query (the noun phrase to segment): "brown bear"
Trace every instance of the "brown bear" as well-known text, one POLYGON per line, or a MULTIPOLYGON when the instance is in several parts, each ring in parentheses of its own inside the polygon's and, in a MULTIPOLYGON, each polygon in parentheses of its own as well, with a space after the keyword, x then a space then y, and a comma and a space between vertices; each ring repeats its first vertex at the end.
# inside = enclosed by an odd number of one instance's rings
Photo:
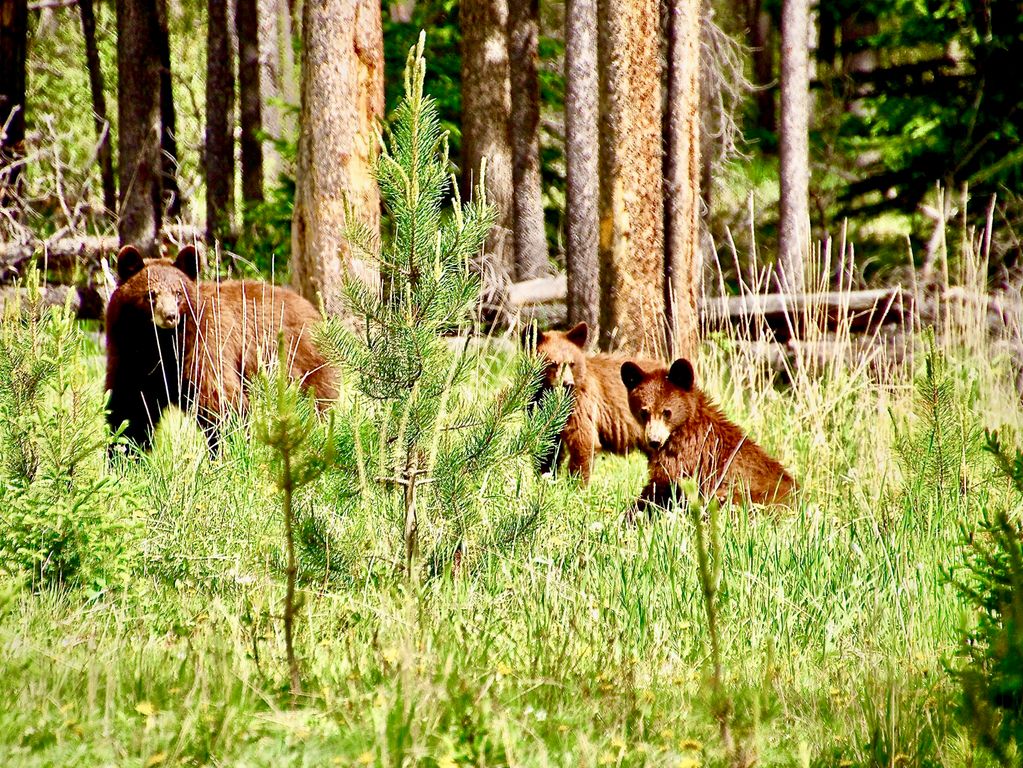
MULTIPOLYGON (((544 381, 538 397, 546 390, 558 386, 564 386, 571 390, 574 400, 571 413, 560 435, 556 449, 541 461, 541 472, 553 471, 565 452, 568 456, 569 471, 579 475, 583 485, 588 483, 594 458, 599 450, 623 455, 634 449, 643 449, 642 430, 630 412, 627 393, 619 373, 625 357, 602 354, 587 355, 585 349, 588 337, 588 325, 583 321, 567 332, 549 331, 536 333, 536 354, 545 360, 544 381)), ((532 328, 526 331, 531 337, 532 328)))
POLYGON ((795 482, 782 466, 721 413, 694 384, 694 372, 689 360, 678 359, 667 369, 663 366, 650 367, 630 360, 621 366, 620 377, 627 391, 630 409, 643 428, 643 438, 648 448, 649 482, 640 495, 638 507, 647 510, 651 505, 666 506, 672 497, 675 484, 682 478, 695 478, 703 494, 740 501, 747 498, 756 503, 776 503, 785 501, 796 488, 795 482))
POLYGON ((144 450, 151 446, 153 432, 166 406, 177 405, 195 414, 213 450, 217 447, 217 425, 229 411, 246 411, 248 384, 258 372, 277 362, 279 333, 286 345, 289 375, 313 392, 321 404, 337 398, 335 374, 313 343, 313 331, 323 318, 311 303, 290 290, 254 281, 197 282, 198 258, 194 246, 181 249, 175 261, 161 259, 145 262, 136 247, 124 246, 117 256, 118 285, 110 299, 106 314, 107 363, 106 388, 109 393, 108 423, 113 431, 127 421, 124 435, 144 450))

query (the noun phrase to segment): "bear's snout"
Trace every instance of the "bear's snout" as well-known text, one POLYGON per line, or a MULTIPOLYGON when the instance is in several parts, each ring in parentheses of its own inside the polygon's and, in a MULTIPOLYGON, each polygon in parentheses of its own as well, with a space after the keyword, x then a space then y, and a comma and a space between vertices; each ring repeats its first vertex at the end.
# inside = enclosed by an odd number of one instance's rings
POLYGON ((177 327, 181 319, 181 312, 176 298, 171 296, 158 296, 155 302, 153 310, 154 320, 157 326, 163 329, 169 329, 177 327))
POLYGON ((652 419, 646 424, 645 431, 645 439, 649 446, 654 450, 658 449, 664 445, 670 435, 670 430, 668 425, 663 419, 652 419))

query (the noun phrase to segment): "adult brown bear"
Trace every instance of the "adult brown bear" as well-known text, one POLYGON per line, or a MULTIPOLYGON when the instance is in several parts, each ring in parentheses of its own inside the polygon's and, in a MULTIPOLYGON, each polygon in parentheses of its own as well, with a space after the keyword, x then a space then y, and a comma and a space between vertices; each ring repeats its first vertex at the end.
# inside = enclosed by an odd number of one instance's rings
POLYGON ((584 321, 566 332, 556 331, 536 332, 529 327, 523 340, 528 344, 534 332, 536 336, 536 354, 545 361, 544 381, 538 397, 546 390, 556 386, 563 386, 570 390, 574 400, 571 412, 554 451, 541 461, 541 472, 552 471, 567 452, 569 471, 579 475, 584 486, 589 481, 594 457, 602 451, 623 455, 634 449, 645 450, 641 428, 630 412, 627 393, 620 376, 621 365, 628 358, 605 354, 586 354, 588 327, 584 321))
POLYGON ((639 509, 667 505, 678 481, 683 478, 695 478, 704 494, 737 500, 748 498, 757 503, 784 502, 796 488, 795 482, 781 464, 769 455, 715 407, 694 383, 694 372, 689 360, 678 359, 668 368, 629 361, 621 365, 620 376, 627 390, 630 409, 642 427, 644 441, 648 447, 649 482, 639 497, 639 509))
POLYGON ((117 258, 118 286, 110 298, 106 315, 107 361, 106 387, 110 394, 108 420, 112 431, 127 421, 124 435, 144 450, 151 446, 153 432, 167 406, 178 405, 196 416, 212 448, 216 448, 219 424, 229 411, 246 411, 248 385, 258 372, 278 362, 278 338, 283 335, 290 376, 324 403, 337 398, 336 375, 314 344, 313 331, 323 318, 312 304, 290 290, 255 281, 197 282, 198 257, 194 246, 182 248, 173 262, 165 258, 146 262, 134 246, 124 246, 117 258))

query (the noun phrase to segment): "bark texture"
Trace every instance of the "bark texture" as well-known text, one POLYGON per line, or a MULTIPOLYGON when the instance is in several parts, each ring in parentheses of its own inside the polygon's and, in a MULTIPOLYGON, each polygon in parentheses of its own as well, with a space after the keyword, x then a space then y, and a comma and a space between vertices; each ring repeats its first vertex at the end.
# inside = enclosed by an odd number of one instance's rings
POLYGON ((19 190, 20 165, 10 165, 24 155, 26 72, 28 18, 27 0, 0 0, 0 207, 11 205, 19 190))
POLYGON ((567 195, 565 215, 568 323, 574 326, 581 321, 589 324, 592 336, 597 337, 600 299, 598 262, 599 224, 598 205, 599 183, 599 138, 598 134, 599 98, 597 71, 597 0, 567 0, 565 17, 566 29, 565 73, 566 87, 566 133, 567 195))
POLYGON ((776 117, 774 81, 773 26, 771 16, 763 7, 763 0, 747 0, 747 28, 753 63, 753 82, 756 87, 757 123, 762 130, 772 132, 776 130, 776 117))
MULTIPOLYGON (((296 76, 292 35, 291 14, 286 0, 257 0, 260 70, 261 120, 265 132, 271 137, 276 138, 293 135, 296 129, 294 116, 281 108, 281 103, 295 104, 300 100, 296 76)), ((266 143, 263 147, 264 184, 275 185, 284 169, 283 161, 273 143, 266 143)))
POLYGON ((605 349, 618 348, 631 352, 661 349, 664 341, 664 290, 661 86, 659 0, 600 0, 598 23, 601 87, 601 179, 600 200, 601 346, 605 349))
POLYGON ((204 156, 207 193, 206 214, 207 240, 210 245, 230 229, 234 205, 234 177, 235 173, 233 131, 234 103, 234 74, 232 65, 231 0, 208 0, 207 69, 206 94, 206 123, 204 156))
POLYGON ((177 180, 178 160, 175 105, 173 95, 167 0, 157 0, 157 10, 159 21, 158 41, 161 66, 160 71, 161 150, 162 186, 162 198, 160 204, 168 217, 178 217, 181 212, 180 190, 177 180))
POLYGON ((260 136, 262 130, 261 105, 261 76, 258 13, 258 0, 237 0, 236 27, 238 46, 238 78, 240 131, 240 150, 242 197, 245 205, 263 200, 263 154, 260 136))
POLYGON ((162 174, 161 163, 161 89, 159 45, 160 24, 155 0, 116 0, 118 48, 119 209, 118 232, 121 245, 134 244, 147 258, 158 254, 158 236, 161 226, 162 174))
POLYGON ((100 172, 104 206, 112 216, 117 208, 116 189, 110 139, 110 125, 108 120, 104 90, 104 81, 96 39, 96 27, 93 0, 78 0, 86 54, 86 62, 89 75, 94 124, 98 140, 97 156, 100 172))
POLYGON ((809 243, 809 206, 808 202, 809 168, 808 145, 809 101, 808 36, 809 28, 809 0, 783 0, 781 32, 781 117, 780 142, 780 210, 778 267, 781 290, 795 293, 802 292, 804 281, 804 262, 809 243))
POLYGON ((697 307, 697 296, 701 271, 700 240, 701 203, 700 186, 701 166, 700 121, 700 29, 702 14, 701 0, 668 0, 665 6, 667 42, 667 99, 664 117, 664 220, 665 232, 664 251, 666 324, 671 360, 680 357, 692 358, 696 354, 699 322, 697 307))
POLYGON ((495 265, 511 278, 515 276, 513 235, 513 189, 512 156, 508 129, 511 104, 506 28, 508 12, 507 0, 462 0, 459 7, 459 22, 462 35, 461 64, 462 88, 462 144, 461 151, 463 195, 467 196, 479 181, 481 164, 486 157, 485 188, 488 200, 498 208, 498 218, 487 242, 486 249, 495 265))
POLYGON ((372 172, 380 120, 384 109, 384 67, 380 1, 376 0, 307 0, 303 6, 303 40, 300 133, 295 208, 293 216, 291 270, 295 288, 314 303, 322 302, 328 314, 343 314, 342 279, 347 272, 368 281, 376 281, 375 268, 354 257, 344 235, 346 211, 374 230, 379 227, 380 207, 379 191, 372 172))
POLYGON ((548 252, 543 209, 539 149, 539 86, 537 72, 539 25, 539 0, 513 0, 509 6, 507 34, 509 55, 509 75, 511 102, 509 129, 512 143, 513 179, 514 238, 516 261, 516 279, 520 281, 542 276, 548 272, 548 252))

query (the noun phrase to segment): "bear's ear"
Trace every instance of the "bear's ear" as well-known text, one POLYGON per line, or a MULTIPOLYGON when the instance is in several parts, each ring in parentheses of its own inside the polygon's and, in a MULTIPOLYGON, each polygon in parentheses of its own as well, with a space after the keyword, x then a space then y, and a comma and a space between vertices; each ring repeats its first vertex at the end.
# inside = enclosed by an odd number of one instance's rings
POLYGON ((644 371, 634 361, 628 361, 622 364, 620 373, 622 381, 628 391, 632 390, 642 381, 645 376, 644 371))
POLYGON ((529 350, 533 350, 544 340, 544 333, 540 331, 534 322, 530 322, 523 326, 520 337, 520 341, 522 348, 529 350))
POLYGON ((190 244, 179 250, 179 251, 174 263, 175 267, 184 273, 193 280, 197 279, 199 270, 198 255, 196 248, 190 244))
POLYGON ((122 284, 128 280, 143 269, 145 265, 142 256, 135 246, 131 245, 125 245, 119 252, 117 258, 117 267, 118 283, 122 284))
POLYGON ((566 337, 570 342, 581 348, 584 348, 586 344, 588 336, 588 326, 586 322, 581 322, 567 332, 566 337))
POLYGON ((684 391, 691 391, 694 383, 694 371, 690 362, 686 359, 680 358, 673 363, 668 373, 668 381, 684 391))

